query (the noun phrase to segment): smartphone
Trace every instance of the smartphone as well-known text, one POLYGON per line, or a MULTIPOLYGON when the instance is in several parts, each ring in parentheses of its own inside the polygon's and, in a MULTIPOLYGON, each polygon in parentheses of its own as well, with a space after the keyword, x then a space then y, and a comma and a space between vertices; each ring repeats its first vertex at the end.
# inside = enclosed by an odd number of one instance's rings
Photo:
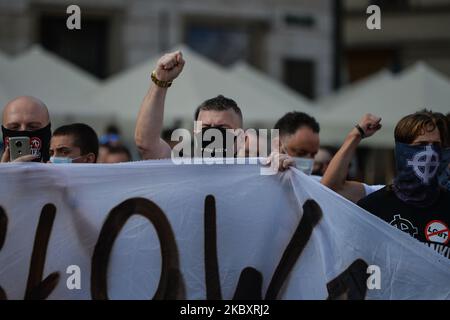
POLYGON ((10 137, 9 139, 10 157, 11 161, 12 161, 22 156, 28 155, 31 154, 30 142, 30 138, 28 137, 10 137))

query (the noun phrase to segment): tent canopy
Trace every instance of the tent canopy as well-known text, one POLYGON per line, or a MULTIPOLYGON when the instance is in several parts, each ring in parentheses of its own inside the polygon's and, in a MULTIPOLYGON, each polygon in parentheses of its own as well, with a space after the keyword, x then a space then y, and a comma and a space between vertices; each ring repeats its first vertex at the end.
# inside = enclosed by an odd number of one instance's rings
POLYGON ((330 110, 336 105, 338 105, 355 97, 363 95, 372 90, 380 86, 384 82, 389 81, 393 78, 393 74, 388 69, 384 69, 356 82, 341 88, 336 92, 320 99, 318 103, 322 108, 330 108, 330 110))
POLYGON ((311 114, 318 114, 318 109, 313 107, 313 103, 309 100, 280 82, 270 77, 246 63, 242 61, 232 66, 230 72, 232 76, 244 81, 255 90, 259 91, 263 95, 263 99, 269 97, 273 100, 278 101, 277 105, 279 109, 278 115, 293 111, 302 111, 311 114))
MULTIPOLYGON (((172 125, 176 119, 192 125, 195 108, 205 100, 220 94, 235 100, 242 110, 245 124, 248 128, 255 125, 271 127, 278 118, 288 111, 297 110, 314 110, 306 100, 285 92, 283 100, 277 95, 273 95, 273 91, 283 92, 278 86, 266 80, 260 80, 264 83, 263 87, 251 79, 255 77, 254 71, 245 71, 231 72, 214 63, 209 61, 186 46, 182 45, 172 50, 181 50, 186 63, 183 71, 168 91, 166 99, 164 118, 165 125, 172 125)), ((93 100, 93 105, 97 108, 114 112, 121 119, 135 120, 141 103, 150 85, 150 74, 157 62, 157 58, 152 58, 116 76, 105 83, 93 100)))
POLYGON ((0 81, 3 85, 8 99, 23 95, 29 95, 37 97, 46 103, 52 115, 65 115, 70 114, 75 115, 79 114, 92 113, 86 102, 89 97, 96 91, 99 85, 97 80, 87 73, 53 54, 46 51, 39 46, 35 46, 30 49, 16 58, 10 60, 7 66, 3 69, 0 81))
POLYGON ((371 138, 364 140, 367 145, 386 147, 392 147, 394 143, 394 128, 398 121, 404 116, 425 108, 438 112, 446 113, 450 111, 450 80, 424 63, 419 62, 400 74, 376 83, 368 89, 353 95, 347 99, 340 100, 325 114, 320 118, 322 130, 321 135, 321 141, 325 144, 341 144, 346 135, 362 116, 367 112, 382 117, 383 128, 371 138))

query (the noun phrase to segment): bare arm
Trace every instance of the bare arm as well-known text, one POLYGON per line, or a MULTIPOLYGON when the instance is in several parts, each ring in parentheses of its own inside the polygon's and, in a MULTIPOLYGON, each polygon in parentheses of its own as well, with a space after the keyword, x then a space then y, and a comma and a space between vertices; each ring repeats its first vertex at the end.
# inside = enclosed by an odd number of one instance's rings
POLYGON ((162 139, 160 137, 163 125, 164 103, 167 89, 158 87, 156 85, 152 84, 142 103, 138 116, 135 133, 135 139, 136 145, 143 159, 153 159, 170 158, 170 154, 171 150, 168 144, 162 139))
POLYGON ((321 183, 351 201, 356 203, 357 201, 365 196, 365 192, 363 184, 359 182, 346 180, 351 160, 362 138, 356 128, 349 133, 341 147, 331 161, 321 181, 321 183))
MULTIPOLYGON (((171 150, 168 144, 160 138, 163 127, 164 107, 166 94, 169 89, 160 87, 152 83, 152 84, 142 102, 138 116, 135 132, 135 143, 143 159, 153 159, 170 158, 171 150)), ((181 72, 184 66, 184 61, 180 51, 164 55, 158 62, 155 70, 156 76, 159 80, 166 81, 173 81, 181 72)))
MULTIPOLYGON (((354 181, 346 181, 350 164, 350 163, 360 142, 362 139, 360 132, 354 127, 347 136, 343 144, 331 161, 321 181, 321 183, 338 193, 349 200, 355 203, 366 196, 364 186, 362 183, 354 181)), ((367 114, 360 120, 359 125, 363 130, 366 138, 372 135, 381 128, 381 118, 368 114, 367 114)))

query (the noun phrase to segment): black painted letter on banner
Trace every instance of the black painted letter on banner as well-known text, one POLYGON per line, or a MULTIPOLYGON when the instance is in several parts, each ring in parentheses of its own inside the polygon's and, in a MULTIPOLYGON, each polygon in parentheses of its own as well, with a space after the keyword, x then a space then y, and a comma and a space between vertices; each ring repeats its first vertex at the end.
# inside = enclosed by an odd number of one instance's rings
POLYGON ((160 280, 153 299, 184 299, 183 285, 181 275, 179 268, 178 251, 173 231, 167 218, 162 210, 153 202, 144 198, 132 198, 123 202, 111 210, 102 228, 93 254, 91 272, 91 294, 93 299, 100 300, 108 299, 107 286, 107 277, 108 265, 111 252, 115 240, 130 217, 135 214, 143 216, 152 223, 157 233, 160 242, 162 262, 160 280))
POLYGON ((52 228, 56 214, 56 207, 52 204, 46 204, 43 208, 40 217, 35 237, 31 260, 25 296, 25 300, 39 300, 46 299, 57 285, 59 280, 59 272, 52 272, 49 276, 42 280, 47 250, 48 245, 52 228))

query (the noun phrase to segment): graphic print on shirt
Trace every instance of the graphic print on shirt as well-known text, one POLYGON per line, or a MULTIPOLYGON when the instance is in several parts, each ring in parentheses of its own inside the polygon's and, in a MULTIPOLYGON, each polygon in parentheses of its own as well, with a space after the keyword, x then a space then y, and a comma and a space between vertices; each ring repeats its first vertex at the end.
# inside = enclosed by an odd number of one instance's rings
POLYGON ((416 237, 418 233, 418 228, 413 225, 409 220, 405 219, 404 219, 398 214, 399 215, 394 215, 394 219, 390 222, 390 225, 394 226, 402 231, 403 231, 409 234, 413 237, 416 238, 416 237))
POLYGON ((447 244, 449 240, 449 229, 447 225, 443 222, 438 220, 433 220, 428 223, 425 228, 425 236, 427 241, 445 244, 447 244))

